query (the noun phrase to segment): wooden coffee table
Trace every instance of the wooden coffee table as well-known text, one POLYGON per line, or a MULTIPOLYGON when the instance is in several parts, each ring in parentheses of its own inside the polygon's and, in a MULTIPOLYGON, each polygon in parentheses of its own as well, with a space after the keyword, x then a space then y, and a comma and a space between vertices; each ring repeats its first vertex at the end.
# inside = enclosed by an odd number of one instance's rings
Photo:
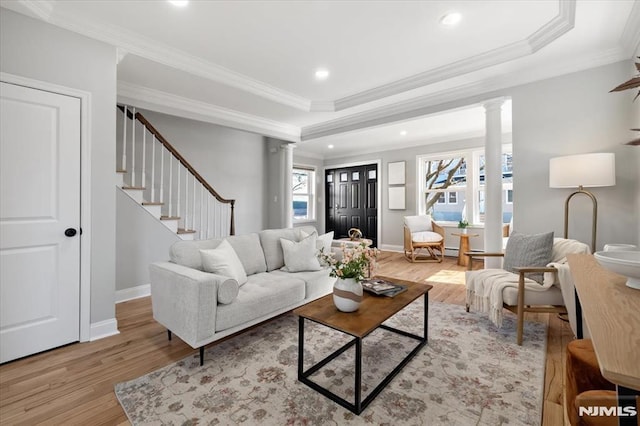
POLYGON ((298 380, 354 413, 360 414, 400 371, 420 350, 428 341, 428 292, 433 286, 425 284, 388 277, 375 276, 379 278, 408 286, 407 290, 393 297, 377 296, 365 292, 362 303, 357 312, 345 313, 337 310, 331 294, 316 300, 294 310, 294 314, 299 315, 298 380), (381 328, 417 340, 418 344, 382 382, 363 400, 362 395, 362 339, 378 328, 381 328), (354 404, 348 401, 310 380, 309 377, 347 350, 355 344, 355 365, 354 404), (355 338, 304 372, 304 327, 305 319, 315 322, 352 336, 355 338), (381 324, 421 296, 424 296, 424 337, 381 324))

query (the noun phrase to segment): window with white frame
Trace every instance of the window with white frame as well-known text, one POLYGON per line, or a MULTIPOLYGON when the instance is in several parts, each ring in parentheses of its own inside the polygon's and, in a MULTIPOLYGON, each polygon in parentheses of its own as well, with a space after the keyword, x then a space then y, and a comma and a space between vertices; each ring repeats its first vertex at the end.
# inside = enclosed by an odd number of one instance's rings
MULTIPOLYGON (((484 174, 484 148, 466 150, 418 156, 419 189, 418 204, 419 214, 431 214, 435 220, 454 222, 465 219, 474 224, 484 224, 485 195, 484 174)), ((502 184, 505 195, 503 202, 503 222, 509 222, 512 214, 512 199, 513 195, 512 176, 512 164, 511 145, 504 145, 502 159, 502 184)))
POLYGON ((315 221, 315 168, 306 166, 294 166, 292 174, 293 216, 294 222, 315 221))

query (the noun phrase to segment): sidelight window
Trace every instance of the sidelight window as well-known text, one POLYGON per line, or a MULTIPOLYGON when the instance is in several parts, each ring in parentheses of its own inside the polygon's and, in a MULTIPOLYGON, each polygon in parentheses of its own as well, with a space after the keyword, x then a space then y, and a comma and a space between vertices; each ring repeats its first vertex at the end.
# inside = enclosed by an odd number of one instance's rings
POLYGON ((293 210, 294 222, 306 222, 315 220, 315 168, 304 166, 294 166, 292 176, 293 210))

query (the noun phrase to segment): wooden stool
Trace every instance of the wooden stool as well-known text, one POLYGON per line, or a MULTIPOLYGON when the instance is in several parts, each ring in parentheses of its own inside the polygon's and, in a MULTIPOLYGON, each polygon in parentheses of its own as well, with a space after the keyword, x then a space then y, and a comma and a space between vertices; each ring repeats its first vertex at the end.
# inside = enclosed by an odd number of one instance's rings
MULTIPOLYGON (((570 422, 572 426, 583 425, 617 425, 617 417, 608 418, 604 417, 590 418, 586 416, 582 418, 578 416, 578 403, 584 405, 589 402, 591 397, 597 396, 598 400, 613 396, 613 403, 617 404, 615 385, 607 380, 602 376, 593 346, 590 339, 580 339, 570 342, 567 346, 566 371, 566 382, 565 405, 570 422), (588 391, 597 391, 598 394, 584 393, 588 391)), ((592 399, 591 404, 595 404, 592 399)))

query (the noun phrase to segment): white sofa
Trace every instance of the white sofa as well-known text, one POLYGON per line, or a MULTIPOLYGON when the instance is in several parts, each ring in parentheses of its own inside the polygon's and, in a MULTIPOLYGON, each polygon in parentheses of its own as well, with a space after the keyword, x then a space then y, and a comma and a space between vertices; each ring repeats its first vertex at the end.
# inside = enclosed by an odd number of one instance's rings
POLYGON ((297 241, 314 232, 316 228, 308 227, 269 230, 238 236, 231 236, 226 238, 237 255, 247 276, 247 282, 240 286, 227 276, 204 272, 200 250, 215 249, 223 240, 216 239, 193 241, 180 241, 173 244, 170 250, 170 261, 153 263, 150 267, 151 293, 154 319, 167 328, 170 339, 172 332, 194 348, 199 348, 202 365, 205 345, 288 311, 330 293, 336 278, 330 278, 328 267, 313 271, 287 272, 280 269, 286 265, 280 238, 297 241), (234 285, 237 296, 233 299, 234 285))

